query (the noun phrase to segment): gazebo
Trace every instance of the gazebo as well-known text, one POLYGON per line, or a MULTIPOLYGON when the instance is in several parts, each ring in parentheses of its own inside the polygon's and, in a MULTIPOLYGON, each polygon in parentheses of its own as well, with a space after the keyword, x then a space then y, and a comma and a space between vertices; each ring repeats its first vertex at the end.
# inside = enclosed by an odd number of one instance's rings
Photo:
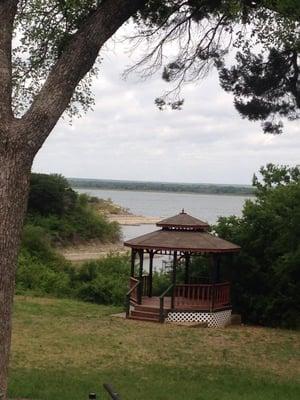
POLYGON ((230 322, 231 315, 230 292, 230 282, 220 282, 220 267, 221 255, 238 252, 240 247, 217 236, 210 233, 208 224, 188 214, 183 209, 180 214, 163 220, 156 224, 160 229, 125 242, 124 245, 131 248, 131 265, 130 288, 127 294, 127 309, 126 314, 127 318, 147 321, 164 322, 205 322, 210 326, 224 326, 230 322), (152 296, 153 269, 153 260, 155 255, 172 255, 173 257, 170 285, 159 297, 152 296), (201 284, 190 283, 190 266, 191 256, 209 254, 211 259, 210 276, 209 281, 201 284), (184 283, 177 283, 177 271, 179 261, 184 263, 184 283), (148 274, 145 274, 145 255, 149 256, 148 274), (138 259, 138 271, 136 271, 136 259, 138 259))

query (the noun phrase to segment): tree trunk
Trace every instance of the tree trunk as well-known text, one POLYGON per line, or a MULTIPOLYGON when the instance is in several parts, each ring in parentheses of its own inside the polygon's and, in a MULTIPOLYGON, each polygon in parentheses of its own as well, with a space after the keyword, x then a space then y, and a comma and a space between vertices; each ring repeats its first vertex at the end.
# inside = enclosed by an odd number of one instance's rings
POLYGON ((0 222, 0 314, 1 318, 0 323, 0 399, 7 400, 7 375, 11 336, 11 321, 17 259, 24 217, 26 209, 32 160, 27 156, 18 151, 8 150, 0 154, 0 213, 1 217, 0 222))
POLYGON ((30 172, 33 158, 46 139, 68 105, 76 87, 80 81, 92 67, 102 46, 130 16, 146 3, 146 0, 106 0, 99 2, 98 7, 83 20, 78 30, 71 38, 68 44, 56 62, 49 70, 49 75, 40 92, 35 98, 27 113, 20 119, 15 119, 11 109, 12 77, 11 58, 11 42, 13 30, 13 23, 17 8, 18 1, 0 1, 0 400, 7 400, 7 377, 11 335, 11 320, 17 258, 28 195, 30 172))

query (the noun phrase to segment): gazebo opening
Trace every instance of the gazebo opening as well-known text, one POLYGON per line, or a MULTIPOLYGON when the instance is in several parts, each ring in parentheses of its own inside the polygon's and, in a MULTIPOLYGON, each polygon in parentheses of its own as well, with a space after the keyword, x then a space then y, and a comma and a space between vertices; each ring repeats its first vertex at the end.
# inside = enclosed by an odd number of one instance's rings
POLYGON ((230 282, 221 280, 221 258, 223 254, 239 252, 240 247, 209 233, 210 225, 188 214, 183 210, 180 214, 163 220, 156 224, 160 229, 125 242, 124 245, 131 248, 131 266, 130 289, 127 295, 127 318, 161 322, 168 321, 207 322, 209 326, 222 326, 227 323, 231 315, 230 292, 230 282), (169 287, 159 296, 153 296, 153 260, 156 255, 171 255, 173 260, 169 287), (190 278, 190 268, 191 258, 200 255, 207 255, 210 259, 209 272, 206 282, 192 282, 190 278), (184 281, 179 282, 177 277, 179 263, 184 264, 184 281), (145 255, 149 255, 148 272, 146 275, 145 255), (138 268, 136 268, 136 260, 138 260, 138 268))

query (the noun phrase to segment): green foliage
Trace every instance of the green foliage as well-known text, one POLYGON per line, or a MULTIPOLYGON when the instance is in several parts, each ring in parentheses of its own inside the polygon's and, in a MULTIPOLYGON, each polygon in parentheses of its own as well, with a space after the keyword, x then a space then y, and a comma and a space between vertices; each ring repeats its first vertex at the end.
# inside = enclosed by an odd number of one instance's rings
POLYGON ((47 233, 53 243, 66 244, 72 242, 84 241, 94 239, 113 242, 118 240, 120 236, 120 228, 118 224, 108 222, 105 216, 98 213, 88 195, 83 194, 79 195, 71 188, 67 180, 63 177, 59 175, 32 174, 28 206, 27 224, 43 228, 47 233))
MULTIPOLYGON (((163 75, 168 80, 182 83, 205 77, 211 66, 222 62, 224 55, 235 46, 241 49, 246 45, 254 46, 258 43, 266 48, 268 53, 271 45, 277 50, 285 45, 287 51, 296 50, 295 42, 299 44, 299 5, 297 0, 262 0, 258 1, 240 0, 223 1, 219 0, 191 0, 187 1, 171 0, 148 0, 142 4, 137 14, 132 16, 138 28, 137 38, 141 36, 155 44, 145 58, 144 76, 161 68, 161 60, 167 60, 163 75), (177 54, 170 59, 170 55, 164 56, 162 48, 167 43, 178 43, 177 54)), ((13 49, 13 103, 16 113, 22 114, 37 95, 50 71, 76 34, 88 23, 89 19, 102 5, 103 1, 89 0, 63 1, 28 0, 20 1, 15 20, 15 34, 18 38, 13 49)), ((68 111, 72 115, 85 111, 95 103, 91 89, 92 79, 99 71, 95 65, 80 82, 74 92, 68 111)), ((286 102, 277 90, 276 79, 272 88, 275 103, 284 114, 286 102)), ((174 101, 165 102, 164 97, 157 101, 160 105, 167 104, 176 109, 182 106, 183 100, 175 96, 174 101)), ((253 107, 258 104, 253 102, 248 107, 248 113, 243 109, 243 115, 253 115, 253 107)), ((271 121, 265 121, 264 125, 265 131, 274 132, 271 121)), ((290 86, 285 84, 281 87, 291 96, 290 86)), ((258 119, 265 119, 261 112, 256 114, 258 119)), ((277 72, 272 70, 272 77, 276 78, 277 72)), ((299 75, 295 67, 296 81, 299 75)), ((242 111, 242 104, 236 103, 242 111)), ((297 119, 299 114, 293 112, 297 119)), ((260 110, 263 108, 260 100, 260 110)), ((139 67, 144 63, 138 63, 139 67)), ((299 112, 299 102, 297 106, 299 112)))
MULTIPOLYGON (((13 48, 13 66, 14 70, 13 79, 14 88, 13 95, 13 103, 16 113, 22 114, 39 91, 51 68, 64 51, 75 32, 79 29, 81 25, 96 8, 99 2, 93 0, 72 0, 66 1, 54 0, 50 2, 46 0, 31 0, 27 1, 20 1, 19 8, 15 21, 15 25, 19 38, 18 45, 13 48)), ((77 86, 73 95, 72 101, 68 108, 69 115, 78 114, 81 110, 85 111, 94 104, 93 96, 91 92, 91 78, 98 72, 95 66, 83 79, 77 86)))
POLYGON ((260 54, 253 54, 249 48, 242 52, 238 52, 236 58, 237 64, 230 68, 221 68, 219 72, 221 85, 226 91, 231 91, 234 95, 234 104, 239 113, 250 120, 263 120, 263 129, 265 133, 270 133, 277 134, 282 133, 283 124, 280 118, 285 117, 292 121, 299 117, 300 101, 299 78, 299 66, 297 62, 299 55, 295 48, 287 48, 279 49, 272 47, 265 57, 265 51, 260 54))
POLYGON ((71 189, 67 179, 60 175, 52 174, 54 175, 40 174, 31 174, 30 185, 30 189, 28 203, 28 212, 38 213, 42 215, 49 215, 51 214, 60 215, 73 210, 76 204, 77 194, 71 189))
POLYGON ((129 260, 127 256, 112 255, 97 261, 87 262, 78 267, 75 267, 54 251, 47 233, 43 228, 27 225, 24 230, 23 237, 22 246, 19 258, 16 281, 16 289, 17 293, 21 293, 28 292, 32 294, 42 296, 49 295, 61 297, 70 297, 100 304, 108 304, 123 305, 126 293, 128 289, 129 265, 129 260))
POLYGON ((153 274, 153 287, 152 292, 153 296, 160 296, 171 284, 171 276, 169 272, 163 271, 157 272, 159 271, 154 271, 153 274))
POLYGON ((255 202, 248 200, 245 204, 242 217, 220 218, 215 229, 220 236, 239 244, 242 248, 241 253, 228 263, 228 272, 232 274, 233 288, 233 303, 236 310, 242 313, 245 321, 274 326, 293 327, 300 326, 300 273, 299 269, 300 259, 300 186, 299 179, 291 181, 287 176, 296 170, 271 165, 261 169, 263 182, 256 181, 257 195, 255 202), (272 169, 274 177, 282 176, 280 180, 270 181, 270 173, 272 169))
POLYGON ((128 281, 130 273, 129 260, 127 256, 111 256, 97 261, 93 261, 85 263, 80 267, 76 275, 76 297, 82 300, 102 304, 124 305, 125 297, 128 287, 128 281))
POLYGON ((23 232, 22 243, 17 272, 16 289, 19 293, 26 291, 39 295, 49 295, 65 297, 72 297, 100 303, 111 303, 122 304, 125 295, 128 273, 125 280, 120 271, 125 271, 128 266, 126 258, 111 257, 76 269, 61 256, 56 253, 53 245, 86 241, 92 239, 97 239, 103 241, 115 241, 119 239, 120 229, 118 223, 109 223, 104 216, 98 213, 93 206, 96 201, 91 202, 88 195, 79 195, 70 188, 66 178, 56 175, 32 174, 28 212, 23 232), (88 270, 93 271, 95 277, 85 278, 88 270))
POLYGON ((17 293, 21 293, 25 291, 29 291, 38 295, 45 295, 50 294, 56 296, 65 297, 71 295, 74 271, 71 265, 61 256, 56 253, 51 246, 51 243, 46 231, 42 228, 28 225, 24 228, 21 252, 20 250, 16 281, 16 287, 17 293))
POLYGON ((213 66, 218 69, 222 88, 234 94, 234 104, 239 113, 250 120, 261 120, 264 133, 281 134, 283 127, 282 117, 291 120, 299 118, 300 103, 299 80, 299 4, 298 0, 280 1, 246 1, 212 1, 194 0, 186 2, 160 2, 155 0, 148 2, 146 6, 140 13, 142 21, 146 19, 144 35, 147 39, 157 40, 139 67, 144 63, 141 73, 145 75, 157 70, 157 59, 162 60, 165 44, 180 42, 172 58, 166 53, 166 63, 163 68, 162 77, 166 82, 176 82, 173 89, 154 100, 160 111, 166 108, 181 109, 184 100, 180 97, 180 87, 185 83, 204 78, 213 66), (227 55, 234 48, 238 49, 235 65, 229 68, 227 55), (195 36, 195 32, 200 33, 195 42, 190 39, 195 36), (261 54, 256 53, 262 49, 261 54))
POLYGON ((253 186, 257 188, 256 193, 257 197, 261 197, 268 189, 273 187, 285 185, 289 183, 300 183, 300 170, 299 166, 294 167, 282 166, 278 167, 271 163, 270 163, 265 166, 261 167, 259 171, 264 180, 261 183, 254 173, 253 180, 253 186))

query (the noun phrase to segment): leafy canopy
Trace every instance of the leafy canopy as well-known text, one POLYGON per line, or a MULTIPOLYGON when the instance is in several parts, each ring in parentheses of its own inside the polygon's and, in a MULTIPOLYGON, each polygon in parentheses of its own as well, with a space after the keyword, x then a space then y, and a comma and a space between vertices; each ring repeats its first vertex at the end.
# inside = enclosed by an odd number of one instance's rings
POLYGON ((140 33, 149 40, 151 49, 138 66, 142 68, 142 73, 146 75, 157 71, 157 66, 163 66, 162 78, 168 82, 174 82, 174 87, 168 93, 156 99, 157 106, 162 109, 169 105, 174 109, 181 109, 184 100, 179 97, 182 84, 200 79, 206 76, 212 66, 216 67, 219 73, 221 86, 234 95, 234 104, 239 113, 250 120, 261 120, 264 133, 282 133, 283 124, 282 119, 294 120, 299 118, 300 98, 299 57, 300 46, 299 35, 299 4, 298 0, 282 1, 195 1, 169 2, 160 5, 159 11, 153 11, 151 5, 158 2, 150 2, 142 15, 147 20, 146 29, 140 33), (165 57, 164 46, 177 42, 178 51, 174 57, 165 57), (230 67, 230 58, 226 55, 236 53, 235 65, 230 67))
POLYGON ((239 255, 231 260, 227 267, 232 276, 233 288, 233 302, 235 310, 241 313, 245 321, 271 326, 294 327, 300 327, 300 275, 299 271, 300 255, 300 171, 298 167, 277 166, 270 164, 260 170, 262 179, 254 178, 254 185, 256 189, 256 199, 246 201, 242 217, 220 218, 215 229, 219 235, 240 245, 242 249, 239 255))
MULTIPOLYGON (((27 108, 41 88, 51 68, 59 58, 66 47, 69 41, 78 30, 84 22, 87 17, 96 10, 99 1, 93 0, 54 0, 50 1, 44 0, 20 0, 19 6, 15 21, 15 45, 13 51, 13 105, 17 114, 22 114, 27 108)), ((68 110, 69 114, 73 115, 86 110, 94 104, 91 89, 91 80, 97 71, 97 64, 82 81, 78 85, 73 95, 73 98, 68 110)))
MULTIPOLYGON (((262 120, 264 132, 278 133, 282 131, 282 118, 294 119, 299 118, 299 7, 298 0, 259 0, 255 1, 243 0, 146 0, 145 5, 134 17, 136 32, 132 38, 138 42, 146 41, 149 46, 147 53, 133 69, 138 69, 142 75, 148 76, 163 67, 163 77, 166 81, 176 83, 172 90, 156 100, 157 105, 162 109, 168 104, 174 109, 179 109, 184 105, 179 92, 183 84, 204 78, 213 65, 219 69, 221 85, 224 89, 233 93, 235 106, 241 115, 252 120, 262 120), (226 67, 226 54, 235 48, 239 49, 234 67, 226 67), (167 52, 171 45, 176 54, 167 52)), ((107 0, 52 0, 20 0, 15 23, 15 36, 13 54, 13 81, 14 85, 13 102, 16 113, 21 114, 25 111, 40 89, 51 68, 61 55, 72 37, 85 22, 88 16, 96 11, 97 7, 107 0)), ((93 95, 91 89, 92 77, 98 73, 98 63, 79 84, 74 94, 68 110, 69 114, 73 115, 86 110, 93 105, 93 95)))

